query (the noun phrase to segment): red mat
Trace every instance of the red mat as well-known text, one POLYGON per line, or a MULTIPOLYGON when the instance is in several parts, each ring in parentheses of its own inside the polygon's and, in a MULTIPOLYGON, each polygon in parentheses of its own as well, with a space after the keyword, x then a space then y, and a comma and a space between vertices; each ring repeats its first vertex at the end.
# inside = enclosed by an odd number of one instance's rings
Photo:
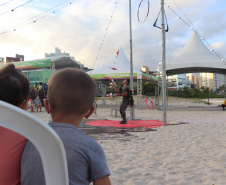
POLYGON ((95 120, 97 121, 92 121, 86 122, 86 124, 96 126, 114 127, 145 127, 154 128, 159 127, 163 125, 163 123, 162 121, 152 120, 129 120, 128 119, 127 124, 120 124, 120 121, 116 120, 95 120))

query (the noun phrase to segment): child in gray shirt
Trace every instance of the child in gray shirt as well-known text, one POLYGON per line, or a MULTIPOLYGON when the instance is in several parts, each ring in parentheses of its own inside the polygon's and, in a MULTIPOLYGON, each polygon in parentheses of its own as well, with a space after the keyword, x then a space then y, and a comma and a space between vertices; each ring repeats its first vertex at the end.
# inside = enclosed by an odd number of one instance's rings
MULTIPOLYGON (((110 173, 106 161, 104 152, 100 145, 92 138, 88 136, 79 130, 78 127, 84 117, 87 118, 94 112, 93 102, 96 94, 96 85, 89 75, 80 70, 67 68, 58 72, 52 76, 49 82, 49 86, 47 96, 49 97, 45 101, 45 106, 47 113, 50 113, 53 121, 48 124, 54 129, 61 139, 64 145, 66 152, 68 166, 69 180, 69 185, 88 185, 93 181, 93 185, 111 185, 109 177, 110 173)), ((22 185, 44 185, 45 181, 42 163, 39 153, 30 141, 28 141, 25 147, 23 154, 21 166, 21 179, 22 185)))

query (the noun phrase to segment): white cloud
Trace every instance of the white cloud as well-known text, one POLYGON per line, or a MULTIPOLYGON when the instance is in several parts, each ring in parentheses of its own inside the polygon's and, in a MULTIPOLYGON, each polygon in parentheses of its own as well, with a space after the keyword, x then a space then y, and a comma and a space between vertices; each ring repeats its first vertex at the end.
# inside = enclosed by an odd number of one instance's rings
MULTIPOLYGON (((63 51, 68 52, 77 60, 89 67, 92 67, 109 21, 113 9, 115 5, 116 0, 96 0, 95 3, 88 1, 78 1, 66 7, 55 14, 15 31, 6 34, 0 35, 0 56, 15 56, 15 54, 25 54, 25 60, 31 59, 43 58, 45 53, 54 52, 54 48, 57 47, 63 51)), ((133 49, 134 65, 139 68, 142 64, 149 66, 151 70, 156 70, 156 66, 161 59, 161 30, 152 26, 157 16, 160 9, 160 0, 150 1, 150 12, 146 23, 140 24, 137 19, 137 9, 140 1, 134 0, 132 6, 133 49)), ((204 0, 184 0, 182 1, 174 0, 209 42, 223 53, 226 39, 224 35, 226 28, 224 25, 226 17, 224 16, 219 17, 225 10, 222 5, 220 11, 210 8, 217 5, 221 6, 219 2, 212 0, 207 2, 204 0)), ((129 58, 129 23, 128 2, 120 0, 108 31, 95 67, 100 66, 121 46, 129 58)), ((170 30, 166 35, 167 43, 166 47, 167 51, 167 59, 172 58, 180 51, 189 39, 192 34, 192 30, 180 20, 175 15, 171 10, 166 7, 166 12, 170 30)), ((9 13, 3 16, 0 16, 1 32, 11 27, 40 13, 43 7, 51 7, 50 4, 44 4, 48 1, 41 1, 40 3, 36 2, 26 7, 22 7, 13 13, 9 13)), ((182 14, 171 0, 166 1, 182 18, 182 14)), ((140 15, 144 17, 146 8, 142 6, 140 15)), ((4 12, 5 8, 0 6, 0 12, 4 12)), ((158 25, 161 26, 161 17, 159 17, 158 25)), ((26 1, 17 1, 18 4, 26 1)))

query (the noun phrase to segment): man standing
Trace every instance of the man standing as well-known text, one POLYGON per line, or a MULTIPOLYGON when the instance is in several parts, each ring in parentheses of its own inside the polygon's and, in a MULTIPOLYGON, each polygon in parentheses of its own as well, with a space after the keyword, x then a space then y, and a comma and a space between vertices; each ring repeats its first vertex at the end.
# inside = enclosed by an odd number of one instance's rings
MULTIPOLYGON (((126 109, 130 103, 130 86, 129 88, 130 79, 127 79, 123 80, 123 85, 122 94, 116 94, 116 96, 123 96, 123 100, 120 106, 120 113, 122 117, 123 120, 119 123, 121 124, 125 124, 127 123, 126 116, 126 112, 125 114, 126 109)), ((116 92, 120 92, 116 87, 114 83, 113 82, 113 86, 116 92)))

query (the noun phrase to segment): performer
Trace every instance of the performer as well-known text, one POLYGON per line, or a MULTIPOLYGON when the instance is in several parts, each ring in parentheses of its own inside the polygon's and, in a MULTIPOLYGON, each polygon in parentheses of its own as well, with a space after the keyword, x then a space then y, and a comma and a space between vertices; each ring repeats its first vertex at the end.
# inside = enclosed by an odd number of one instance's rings
MULTIPOLYGON (((129 79, 125 79, 124 81, 123 79, 123 85, 122 94, 117 94, 114 96, 123 96, 123 100, 120 106, 120 113, 123 120, 119 122, 121 123, 119 124, 127 124, 126 115, 125 110, 126 112, 126 109, 130 103, 130 89, 129 85, 130 81, 129 79)), ((116 92, 121 92, 116 88, 115 83, 112 84, 114 85, 113 86, 116 92)), ((112 78, 112 80, 113 82, 115 82, 113 80, 112 78)))

